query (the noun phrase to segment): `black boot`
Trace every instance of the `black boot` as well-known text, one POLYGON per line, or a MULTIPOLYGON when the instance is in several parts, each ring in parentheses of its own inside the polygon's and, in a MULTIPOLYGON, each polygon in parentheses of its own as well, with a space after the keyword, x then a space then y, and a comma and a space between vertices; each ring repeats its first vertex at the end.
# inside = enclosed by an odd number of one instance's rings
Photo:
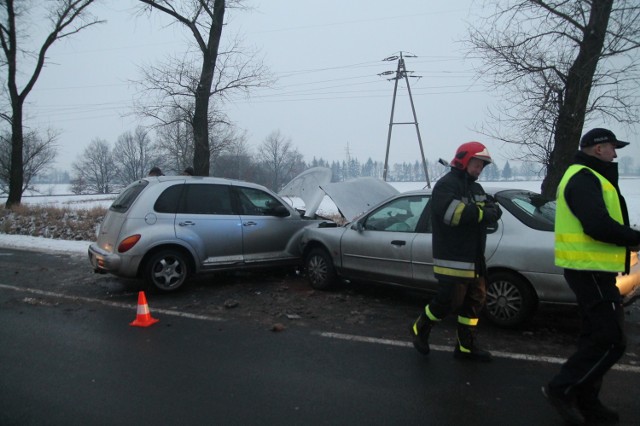
POLYGON ((430 351, 429 340, 430 333, 434 323, 431 319, 429 319, 425 312, 422 312, 415 322, 410 328, 413 340, 413 344, 416 349, 417 350, 424 355, 428 355, 430 351))
POLYGON ((458 359, 485 362, 489 362, 493 360, 491 353, 485 350, 479 348, 476 344, 474 337, 474 332, 475 326, 459 323, 457 331, 457 343, 454 352, 454 357, 458 359))
POLYGON ((586 420, 587 424, 617 424, 620 420, 618 412, 611 408, 604 405, 599 399, 599 395, 602 384, 602 377, 588 384, 584 384, 577 388, 577 406, 580 411, 586 420))
POLYGON ((588 403, 578 402, 578 408, 588 423, 601 424, 617 424, 620 420, 618 412, 611 408, 606 406, 599 400, 588 403))
POLYGON ((542 388, 542 393, 547 400, 564 420, 566 425, 581 425, 585 424, 585 419, 576 406, 575 399, 572 395, 567 395, 560 392, 554 391, 547 386, 542 388))

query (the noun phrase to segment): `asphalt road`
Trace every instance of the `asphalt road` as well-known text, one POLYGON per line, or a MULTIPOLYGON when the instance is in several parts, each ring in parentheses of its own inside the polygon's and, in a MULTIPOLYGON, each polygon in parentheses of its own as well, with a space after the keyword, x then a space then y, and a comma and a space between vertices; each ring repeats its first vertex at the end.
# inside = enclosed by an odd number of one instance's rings
MULTIPOLYGON (((161 321, 146 329, 128 326, 135 317, 136 284, 90 273, 85 259, 28 252, 0 250, 0 425, 80 424, 210 424, 445 425, 464 424, 487 425, 562 425, 561 421, 540 395, 540 387, 557 371, 562 355, 572 348, 550 352, 572 338, 572 325, 560 336, 548 337, 534 327, 546 327, 544 319, 532 326, 534 331, 507 332, 487 327, 482 337, 497 356, 492 364, 472 364, 452 359, 446 326, 439 330, 434 352, 426 358, 414 351, 404 334, 390 332, 411 317, 422 302, 377 292, 344 292, 322 296, 299 288, 295 277, 236 277, 216 283, 199 282, 182 294, 169 297, 148 296, 151 314, 161 321), (545 337, 534 351, 530 333, 545 337), (283 324, 283 331, 273 331, 274 323, 283 324), (381 326, 389 321, 394 327, 381 326)), ((640 368, 636 365, 637 332, 632 310, 630 354, 607 376, 602 398, 621 411, 624 425, 638 424, 640 408, 637 403, 640 368)))

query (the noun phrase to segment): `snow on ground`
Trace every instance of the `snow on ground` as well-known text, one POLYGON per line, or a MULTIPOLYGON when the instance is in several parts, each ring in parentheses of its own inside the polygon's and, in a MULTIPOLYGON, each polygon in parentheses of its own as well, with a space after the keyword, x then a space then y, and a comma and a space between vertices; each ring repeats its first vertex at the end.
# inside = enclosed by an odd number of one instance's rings
POLYGON ((0 248, 9 248, 34 251, 67 254, 88 256, 88 246, 92 243, 88 241, 80 241, 58 240, 47 238, 18 235, 14 235, 0 234, 0 248))
MULTIPOLYGON (((26 204, 45 204, 50 206, 88 209, 98 206, 108 208, 116 196, 112 195, 70 195, 66 193, 57 194, 56 191, 68 191, 68 185, 57 185, 40 188, 40 192, 45 195, 23 197, 22 202, 26 204)), ((56 240, 45 238, 15 235, 0 234, 0 248, 16 248, 30 250, 82 255, 87 255, 87 249, 91 241, 78 241, 56 240)), ((621 178, 620 183, 620 189, 626 200, 628 207, 631 225, 636 229, 640 229, 640 178, 631 178, 627 179, 621 178)), ((539 192, 541 181, 501 181, 499 182, 481 182, 484 187, 509 188, 524 189, 539 192)), ((427 185, 423 182, 393 182, 390 184, 401 192, 423 188, 427 185)), ((329 198, 325 197, 319 208, 319 214, 328 215, 337 213, 335 206, 329 198)), ((295 206, 300 207, 295 200, 288 200, 295 206)), ((6 198, 0 197, 0 203, 4 204, 6 198)))

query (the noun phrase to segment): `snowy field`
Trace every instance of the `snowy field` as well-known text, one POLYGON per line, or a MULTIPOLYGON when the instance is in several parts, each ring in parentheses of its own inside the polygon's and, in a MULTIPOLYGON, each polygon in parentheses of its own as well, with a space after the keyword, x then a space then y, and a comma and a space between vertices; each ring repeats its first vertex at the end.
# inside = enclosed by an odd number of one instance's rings
MULTIPOLYGON (((115 198, 115 195, 72 195, 69 190, 68 185, 41 185, 38 189, 41 195, 30 194, 22 199, 23 204, 35 204, 78 209, 90 209, 94 207, 101 207, 108 208, 115 198)), ((89 242, 83 241, 66 241, 24 236, 0 234, 0 248, 18 248, 86 255, 89 242)), ((631 226, 640 230, 640 178, 620 179, 620 189, 627 202, 631 226)), ((524 189, 539 192, 541 181, 501 181, 497 182, 481 182, 484 187, 524 189)), ((401 192, 418 189, 425 187, 425 182, 399 182, 390 184, 401 192)), ((336 205, 326 196, 319 209, 319 214, 328 215, 337 213, 336 205)), ((0 203, 5 204, 6 197, 0 197, 0 203)), ((296 207, 300 207, 297 203, 292 202, 296 207)))

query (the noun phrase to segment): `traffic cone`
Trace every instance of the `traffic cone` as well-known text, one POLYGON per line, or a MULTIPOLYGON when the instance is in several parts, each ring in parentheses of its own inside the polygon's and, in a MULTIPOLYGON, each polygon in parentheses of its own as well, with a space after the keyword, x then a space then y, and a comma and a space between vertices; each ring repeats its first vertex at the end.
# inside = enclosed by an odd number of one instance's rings
POLYGON ((129 324, 131 325, 129 326, 147 327, 159 321, 159 319, 153 318, 150 313, 145 294, 143 291, 140 291, 138 296, 137 315, 135 320, 129 324))

